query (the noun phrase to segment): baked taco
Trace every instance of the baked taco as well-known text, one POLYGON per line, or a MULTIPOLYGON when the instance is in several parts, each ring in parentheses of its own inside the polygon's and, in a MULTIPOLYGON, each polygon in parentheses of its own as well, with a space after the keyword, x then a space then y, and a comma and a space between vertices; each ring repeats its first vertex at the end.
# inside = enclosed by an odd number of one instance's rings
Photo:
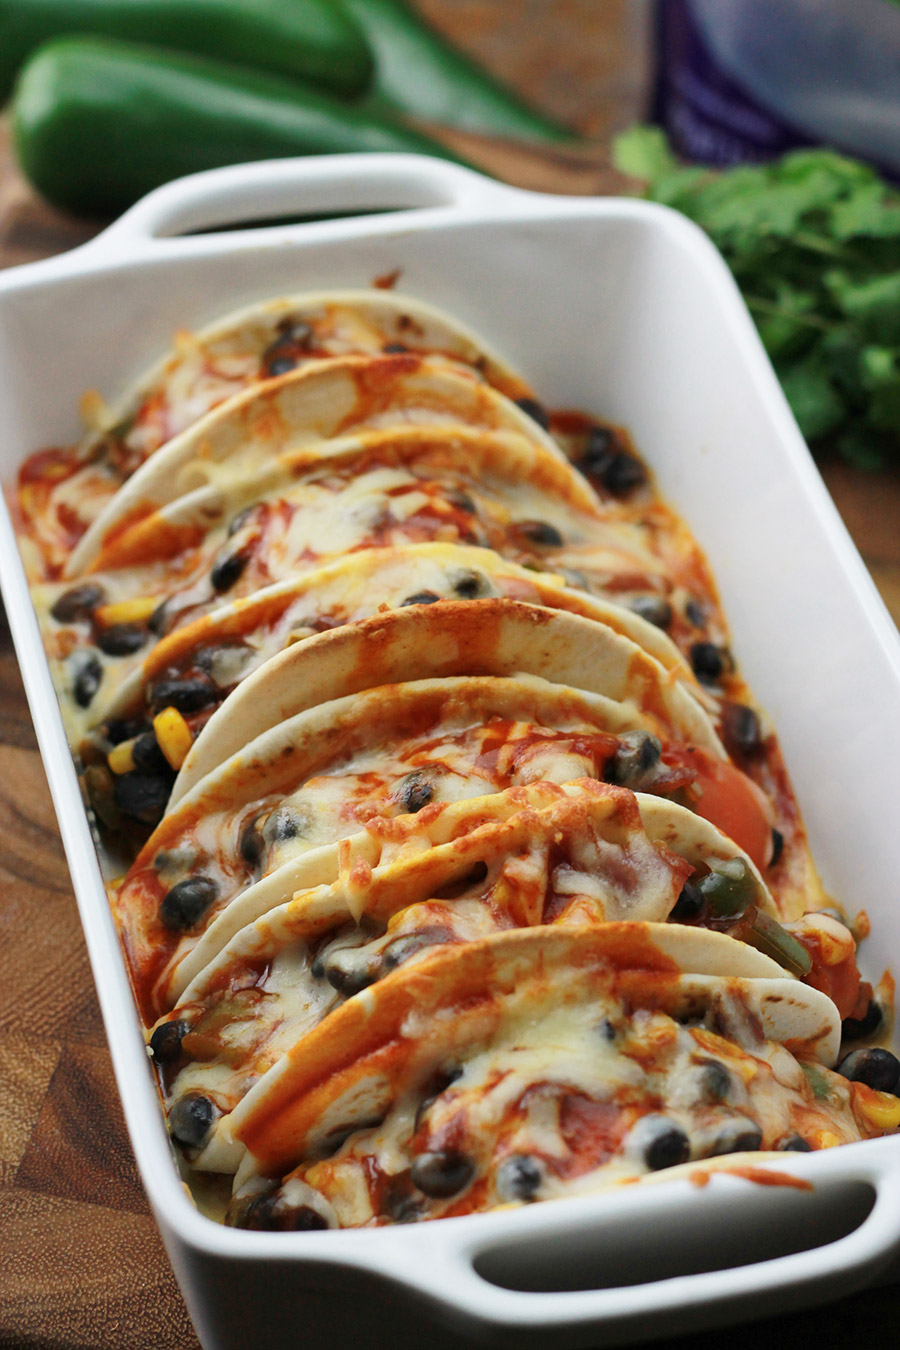
MULTIPOLYGON (((456 676, 381 685, 313 706, 277 724, 224 761, 173 804, 141 850, 120 887, 116 902, 126 943, 131 950, 152 951, 154 964, 167 952, 181 949, 244 889, 308 851, 356 833, 370 818, 414 814, 429 804, 465 799, 536 781, 563 782, 589 775, 689 801, 714 819, 717 777, 726 772, 739 776, 715 752, 687 739, 682 729, 698 722, 697 710, 675 698, 670 722, 642 702, 624 701, 522 674, 515 676, 456 676), (188 922, 175 922, 182 892, 190 898, 188 922)), ((757 812, 745 839, 752 849, 768 846, 765 807, 748 781, 743 786, 757 812)), ((122 775, 123 805, 139 786, 122 775)))
POLYGON ((20 476, 18 500, 24 523, 36 550, 32 569, 36 577, 48 569, 51 576, 63 566, 70 550, 119 488, 152 454, 215 407, 246 388, 317 360, 348 355, 411 352, 435 354, 472 372, 511 399, 536 409, 532 393, 519 376, 476 336, 453 319, 419 301, 392 291, 368 290, 293 295, 248 306, 196 333, 178 332, 172 351, 137 381, 113 407, 107 408, 97 394, 85 397, 82 407, 94 427, 76 447, 42 452, 27 462, 20 476))
MULTIPOLYGON (((511 926, 663 920, 689 905, 694 892, 721 909, 734 909, 729 922, 759 945, 765 941, 782 962, 773 967, 778 974, 803 947, 771 918, 772 902, 757 872, 730 840, 676 805, 587 781, 559 789, 543 782, 530 789, 512 789, 494 799, 429 809, 427 818, 391 837, 380 823, 366 832, 382 843, 378 859, 357 840, 333 884, 294 892, 293 898, 260 913, 264 901, 277 893, 271 884, 244 895, 207 933, 205 939, 157 983, 156 1000, 166 986, 182 992, 176 1012, 162 1026, 161 1037, 191 1029, 181 1053, 186 1061, 170 1085, 172 1101, 210 1085, 221 1112, 231 1108, 255 1078, 330 1008, 436 945, 465 944, 511 926), (224 1007, 229 1013, 227 1044, 216 1042, 224 1007)), ((725 914, 692 912, 694 925, 725 923, 725 914)), ((281 869, 281 892, 290 896, 296 874, 289 864, 281 869)))
POLYGON ((586 593, 568 584, 563 575, 536 572, 476 546, 431 542, 354 553, 215 608, 165 634, 121 685, 108 707, 108 717, 130 719, 151 713, 153 685, 162 680, 178 680, 197 670, 216 671, 214 704, 218 705, 242 681, 280 652, 311 636, 371 617, 378 611, 447 600, 505 598, 569 612, 601 622, 634 642, 683 680, 699 701, 708 702, 708 694, 693 676, 681 653, 662 631, 629 607, 586 593))
POLYGON ((726 758, 708 715, 694 695, 697 685, 683 678, 679 666, 668 669, 624 633, 605 623, 579 615, 507 598, 448 600, 433 604, 424 600, 316 635, 304 642, 292 644, 237 687, 223 711, 213 715, 188 754, 170 798, 173 805, 205 775, 256 737, 314 705, 383 684, 448 676, 529 674, 643 709, 678 738, 726 758))
POLYGON ((57 660, 57 685, 76 737, 101 717, 123 681, 140 664, 161 634, 233 600, 352 552, 430 540, 476 545, 542 570, 575 558, 590 571, 595 589, 613 589, 620 578, 645 589, 661 579, 660 563, 588 511, 589 497, 570 468, 516 435, 406 427, 376 431, 272 466, 226 486, 200 489, 111 535, 96 561, 98 570, 72 584, 38 590, 49 654, 57 660))
MULTIPOLYGON (((549 435, 520 408, 475 377, 440 359, 409 354, 373 357, 349 356, 314 363, 235 396, 170 441, 126 481, 69 554, 64 573, 71 577, 96 567, 106 545, 121 535, 123 528, 202 486, 224 486, 286 458, 323 453, 318 447, 388 427, 459 428, 512 433, 565 466, 567 461, 549 435)), ((586 505, 597 499, 585 481, 571 469, 571 490, 579 493, 586 505)))
POLYGON ((406 1222, 491 1209, 497 1205, 569 1195, 630 1181, 695 1160, 731 1154, 734 1168, 755 1161, 760 1151, 810 1148, 865 1138, 876 1132, 864 1113, 868 1091, 829 1071, 840 1040, 836 1012, 827 997, 774 971, 755 953, 737 952, 728 937, 655 924, 610 924, 501 933, 469 944, 464 957, 445 947, 387 976, 375 989, 350 999, 295 1044, 243 1100, 228 1124, 236 1155, 245 1146, 229 1220, 251 1228, 302 1229, 406 1222))
POLYGON ((109 892, 184 1176, 237 1173, 228 1220, 254 1229, 381 1225, 560 1195, 748 1152, 827 1146, 898 1127, 900 1105, 873 1087, 900 1083, 900 1065, 884 1050, 857 1085, 855 1059, 832 1076, 841 1025, 877 1026, 849 928, 818 908, 824 901, 774 735, 737 674, 714 586, 697 543, 663 501, 622 433, 575 411, 546 415, 519 378, 464 330, 405 299, 383 293, 296 297, 236 315, 177 347, 73 452, 41 452, 23 469, 18 490, 30 564, 44 574, 42 623, 109 876, 134 863, 109 892))

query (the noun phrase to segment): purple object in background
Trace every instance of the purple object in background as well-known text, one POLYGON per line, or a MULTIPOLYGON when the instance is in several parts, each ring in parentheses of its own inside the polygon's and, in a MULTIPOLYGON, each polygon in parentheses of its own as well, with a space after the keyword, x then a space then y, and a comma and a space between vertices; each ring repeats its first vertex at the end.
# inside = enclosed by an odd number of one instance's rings
POLYGON ((797 147, 825 143, 873 162, 894 177, 900 175, 900 6, 893 0, 656 0, 655 20, 656 70, 653 117, 666 129, 676 150, 687 159, 718 166, 765 160, 797 147))

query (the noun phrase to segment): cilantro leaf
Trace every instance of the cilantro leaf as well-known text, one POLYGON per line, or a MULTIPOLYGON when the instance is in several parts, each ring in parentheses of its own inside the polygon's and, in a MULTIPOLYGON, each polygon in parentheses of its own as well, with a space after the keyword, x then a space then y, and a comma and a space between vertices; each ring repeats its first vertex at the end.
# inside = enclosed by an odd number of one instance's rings
POLYGON ((829 229, 837 240, 849 240, 855 237, 884 238, 900 238, 900 204, 892 203, 886 195, 884 184, 877 182, 862 184, 833 205, 829 217, 829 229))
POLYGON ((892 345, 900 343, 900 271, 859 282, 850 279, 841 273, 828 273, 825 278, 825 283, 842 313, 854 322, 863 337, 872 341, 892 345))
POLYGON ((645 195, 685 213, 708 233, 732 269, 801 427, 816 452, 831 446, 859 467, 873 468, 900 457, 900 194, 869 166, 827 149, 798 150, 768 164, 741 166, 721 172, 693 166, 680 167, 660 129, 634 126, 613 144, 615 166, 646 183, 645 195))
POLYGON ((624 132, 617 138, 613 148, 613 164, 623 174, 638 178, 654 180, 676 168, 678 163, 670 149, 664 132, 657 128, 636 125, 624 132))
POLYGON ((802 432, 807 439, 814 440, 824 437, 838 429, 844 420, 844 404, 829 375, 826 365, 818 351, 814 351, 802 360, 779 372, 781 383, 802 432))
POLYGON ((900 424, 900 350, 872 346, 864 350, 862 357, 862 374, 864 384, 870 395, 869 410, 869 420, 873 426, 887 432, 896 431, 900 424))

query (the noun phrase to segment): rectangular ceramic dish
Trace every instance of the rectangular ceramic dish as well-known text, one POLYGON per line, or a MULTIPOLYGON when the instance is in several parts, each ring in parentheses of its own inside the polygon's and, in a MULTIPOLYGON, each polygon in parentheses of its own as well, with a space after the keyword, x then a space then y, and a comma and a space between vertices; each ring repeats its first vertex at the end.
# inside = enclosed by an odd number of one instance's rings
MULTIPOLYGON (((367 156, 257 164, 200 175, 154 192, 85 248, 0 275, 0 471, 7 487, 30 450, 76 438, 78 397, 91 386, 112 397, 167 346, 176 327, 198 327, 229 309, 282 292, 365 285, 399 269, 401 287, 464 319, 521 368, 549 406, 576 406, 629 427, 671 501, 689 521, 713 564, 745 675, 779 730, 825 882, 851 913, 866 908, 875 935, 861 959, 869 979, 900 965, 900 715, 900 640, 822 486, 726 267, 702 234, 674 212, 636 201, 569 199, 510 190, 452 166, 417 157, 367 156), (250 229, 233 222, 337 211, 380 214, 250 229)), ((900 1137, 787 1158, 779 1167, 813 1183, 806 1190, 719 1176, 702 1188, 683 1182, 638 1185, 593 1197, 440 1222, 367 1231, 268 1234, 221 1228, 195 1212, 175 1169, 9 519, 2 514, 0 540, 3 591, 78 897, 124 1107, 140 1171, 200 1338, 207 1350, 255 1346, 395 1346, 478 1340, 508 1346, 610 1344, 832 1297, 879 1275, 900 1245, 900 1137)))

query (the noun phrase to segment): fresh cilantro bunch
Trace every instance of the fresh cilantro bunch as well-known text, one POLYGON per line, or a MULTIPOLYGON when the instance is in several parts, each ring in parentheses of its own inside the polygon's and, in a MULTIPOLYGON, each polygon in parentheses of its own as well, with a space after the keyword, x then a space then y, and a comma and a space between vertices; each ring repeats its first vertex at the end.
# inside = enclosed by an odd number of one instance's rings
POLYGON ((614 161, 619 171, 646 181, 645 196, 684 212, 710 235, 732 269, 804 435, 816 450, 834 448, 855 465, 879 469, 891 458, 900 459, 900 195, 867 166, 827 150, 795 151, 772 163, 721 171, 679 166, 661 130, 637 126, 623 133, 614 144, 614 161))

